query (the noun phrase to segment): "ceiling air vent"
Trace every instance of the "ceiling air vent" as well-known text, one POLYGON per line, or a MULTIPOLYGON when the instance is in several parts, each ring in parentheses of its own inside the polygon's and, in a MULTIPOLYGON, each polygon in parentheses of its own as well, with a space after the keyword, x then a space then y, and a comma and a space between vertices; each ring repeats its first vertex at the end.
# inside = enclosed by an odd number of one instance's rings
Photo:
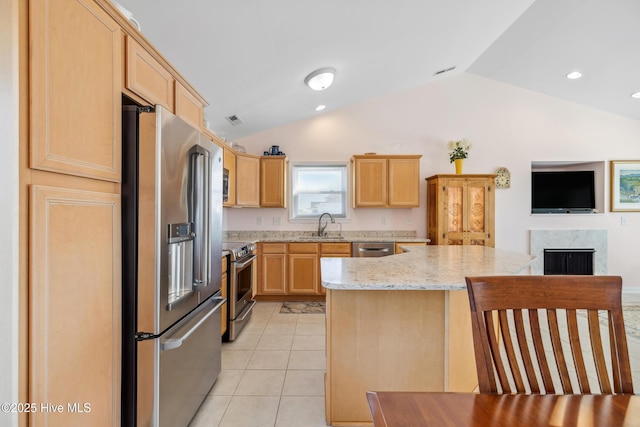
POLYGON ((226 120, 229 121, 230 124, 234 126, 239 125, 243 123, 241 119, 236 115, 233 115, 226 117, 226 120))
POLYGON ((453 70, 457 67, 455 66, 453 66, 451 67, 437 71, 434 74, 434 76, 439 75, 453 70))

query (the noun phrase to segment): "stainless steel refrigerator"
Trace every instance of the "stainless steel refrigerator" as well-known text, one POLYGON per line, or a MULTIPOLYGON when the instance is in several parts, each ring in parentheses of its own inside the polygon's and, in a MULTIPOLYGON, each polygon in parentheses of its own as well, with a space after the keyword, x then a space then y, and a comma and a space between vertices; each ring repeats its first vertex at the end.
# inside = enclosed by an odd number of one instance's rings
POLYGON ((162 107, 148 108, 123 105, 123 179, 122 183, 123 213, 123 259, 122 426, 157 427, 176 427, 187 426, 214 383, 221 369, 221 296, 222 184, 222 150, 204 135, 162 107))

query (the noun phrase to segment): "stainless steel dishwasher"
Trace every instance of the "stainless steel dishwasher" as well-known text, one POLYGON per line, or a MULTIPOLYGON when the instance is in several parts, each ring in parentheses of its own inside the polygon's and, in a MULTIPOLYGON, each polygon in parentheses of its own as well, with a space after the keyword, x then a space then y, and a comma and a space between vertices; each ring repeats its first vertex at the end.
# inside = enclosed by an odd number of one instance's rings
POLYGON ((386 256, 394 254, 394 242, 352 242, 352 257, 379 257, 386 256))

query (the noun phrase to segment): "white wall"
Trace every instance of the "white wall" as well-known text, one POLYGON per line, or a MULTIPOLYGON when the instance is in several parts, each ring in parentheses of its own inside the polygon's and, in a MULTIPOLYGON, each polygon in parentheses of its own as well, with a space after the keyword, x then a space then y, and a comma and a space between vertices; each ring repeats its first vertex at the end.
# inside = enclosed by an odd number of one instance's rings
MULTIPOLYGON (((469 74, 459 74, 400 93, 359 104, 238 140, 251 153, 260 154, 271 145, 279 145, 292 162, 326 160, 348 161, 351 155, 365 152, 422 154, 421 171, 422 178, 439 173, 454 173, 454 167, 448 161, 447 140, 467 137, 473 144, 469 157, 465 160, 464 173, 493 173, 497 167, 505 166, 512 172, 511 188, 496 191, 496 248, 529 253, 529 229, 608 229, 609 248, 608 273, 623 276, 625 287, 640 288, 640 271, 633 266, 634 247, 640 239, 640 213, 609 213, 608 160, 640 159, 640 121, 611 114, 469 74), (531 161, 606 161, 605 213, 600 215, 530 216, 530 177, 531 161), (627 217, 627 225, 621 226, 621 216, 627 217)), ((425 182, 421 183, 421 208, 396 210, 368 209, 353 209, 351 219, 344 224, 344 230, 416 229, 419 236, 426 236, 425 182)), ((225 209, 225 223, 228 230, 293 229, 314 229, 314 224, 292 224, 287 221, 288 213, 285 209, 225 209), (272 226, 272 217, 281 217, 282 226, 272 226), (263 217, 263 226, 256 226, 258 216, 263 217)))
MULTIPOLYGON (((2 152, 0 159, 0 197, 3 206, 0 213, 0 263, 2 298, 0 298, 0 343, 0 378, 0 402, 18 403, 18 246, 18 150, 19 144, 18 125, 19 121, 18 110, 18 0, 0 1, 0 77, 0 137, 2 152)), ((0 412, 0 424, 4 426, 18 426, 17 415, 0 412)))

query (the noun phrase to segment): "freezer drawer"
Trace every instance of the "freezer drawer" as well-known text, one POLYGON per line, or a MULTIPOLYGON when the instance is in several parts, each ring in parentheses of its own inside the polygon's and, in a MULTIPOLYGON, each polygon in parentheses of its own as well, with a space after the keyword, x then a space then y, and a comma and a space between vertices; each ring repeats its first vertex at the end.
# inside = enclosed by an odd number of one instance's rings
POLYGON ((215 296, 203 303, 192 313, 161 336, 156 344, 159 352, 158 405, 158 427, 178 427, 187 426, 205 398, 219 375, 221 368, 221 339, 220 335, 221 319, 221 308, 226 299, 215 296))

